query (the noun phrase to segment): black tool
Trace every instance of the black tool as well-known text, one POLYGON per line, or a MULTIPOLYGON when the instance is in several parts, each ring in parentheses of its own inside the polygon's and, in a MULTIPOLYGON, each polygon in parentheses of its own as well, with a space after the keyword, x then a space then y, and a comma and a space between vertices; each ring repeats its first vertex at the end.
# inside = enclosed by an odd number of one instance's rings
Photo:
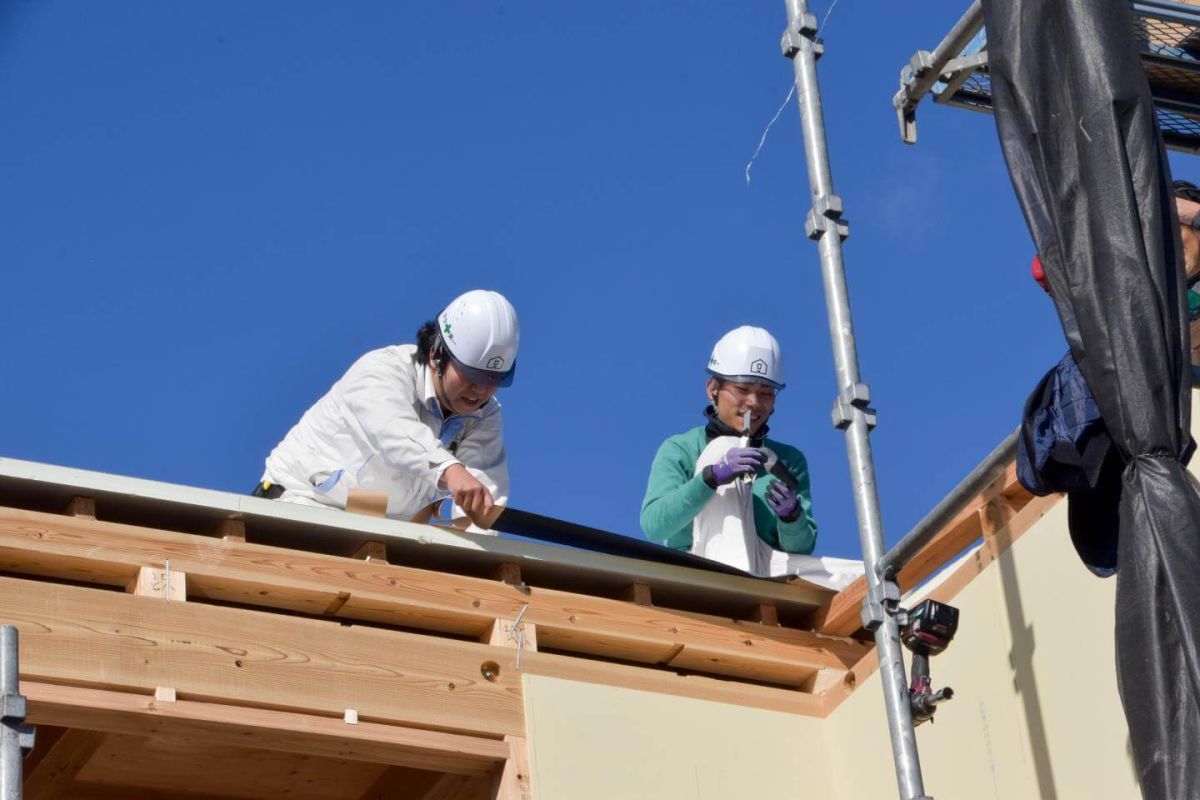
POLYGON ((913 654, 911 671, 910 702, 914 726, 933 719, 938 704, 951 699, 954 693, 952 688, 946 687, 933 692, 928 658, 944 651, 953 639, 958 627, 959 612, 957 608, 932 600, 925 600, 907 613, 907 622, 901 630, 901 641, 913 654))

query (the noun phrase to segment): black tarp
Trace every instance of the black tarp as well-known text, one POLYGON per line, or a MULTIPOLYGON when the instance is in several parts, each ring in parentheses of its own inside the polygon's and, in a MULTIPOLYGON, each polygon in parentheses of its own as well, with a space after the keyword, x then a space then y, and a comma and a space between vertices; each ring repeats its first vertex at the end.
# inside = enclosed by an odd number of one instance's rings
POLYGON ((1190 436, 1190 379, 1181 247, 1172 201, 1169 169, 1137 48, 1131 11, 1123 0, 983 0, 996 125, 1012 180, 1047 276, 1066 337, 1126 466, 1122 477, 1116 618, 1117 674, 1142 792, 1147 799, 1200 797, 1200 492, 1182 464, 1190 436))

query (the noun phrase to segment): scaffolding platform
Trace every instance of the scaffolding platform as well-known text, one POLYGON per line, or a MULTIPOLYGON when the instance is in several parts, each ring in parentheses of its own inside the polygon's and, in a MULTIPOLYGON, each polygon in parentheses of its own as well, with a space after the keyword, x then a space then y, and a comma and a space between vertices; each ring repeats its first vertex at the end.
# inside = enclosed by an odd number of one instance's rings
MULTIPOLYGON (((1200 152, 1200 6, 1169 0, 1138 0, 1130 3, 1135 22, 1133 33, 1141 44, 1141 56, 1154 100, 1158 121, 1166 146, 1174 150, 1191 153, 1200 152)), ((975 2, 933 52, 919 51, 901 71, 901 87, 894 100, 900 121, 902 135, 910 144, 916 140, 915 109, 926 95, 939 104, 987 113, 992 111, 991 85, 987 62, 987 38, 980 4, 975 2)))

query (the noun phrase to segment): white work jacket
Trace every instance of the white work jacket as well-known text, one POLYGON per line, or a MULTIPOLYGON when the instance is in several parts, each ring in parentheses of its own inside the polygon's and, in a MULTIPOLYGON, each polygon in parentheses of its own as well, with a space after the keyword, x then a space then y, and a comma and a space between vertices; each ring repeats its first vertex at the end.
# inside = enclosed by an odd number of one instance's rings
MULTIPOLYGON (((499 404, 493 396, 477 413, 444 417, 435 394, 432 370, 416 362, 416 345, 398 345, 375 350, 363 355, 301 419, 266 458, 263 480, 285 486, 284 501, 344 508, 351 488, 381 491, 388 495, 387 516, 407 519, 447 493, 436 488, 444 470, 460 463, 490 491, 496 505, 507 503, 509 478, 499 404)), ((464 516, 456 507, 454 517, 464 516)))

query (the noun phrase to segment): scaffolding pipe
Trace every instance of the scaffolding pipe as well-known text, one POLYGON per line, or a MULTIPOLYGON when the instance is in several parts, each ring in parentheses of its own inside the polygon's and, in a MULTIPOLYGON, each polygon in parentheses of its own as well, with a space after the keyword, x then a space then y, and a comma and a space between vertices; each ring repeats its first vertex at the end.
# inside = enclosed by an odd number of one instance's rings
POLYGON ((22 796, 22 773, 23 745, 28 734, 23 722, 25 717, 25 699, 19 693, 18 632, 13 625, 2 625, 0 629, 0 700, 3 704, 0 734, 0 797, 4 800, 19 800, 22 796))
POLYGON ((886 579, 893 579, 906 564, 970 502, 1002 474, 1016 456, 1019 428, 1011 433, 982 461, 936 506, 907 534, 882 557, 876 567, 877 574, 886 579))
POLYGON ((842 253, 842 242, 849 230, 842 218, 842 200, 834 193, 815 61, 824 48, 816 36, 818 27, 807 0, 787 0, 788 25, 780 45, 793 65, 813 207, 805 221, 808 237, 817 241, 839 392, 834 407, 835 425, 844 430, 868 588, 863 617, 874 631, 899 791, 902 800, 925 800, 896 615, 885 609, 887 599, 898 601, 898 590, 881 580, 874 568, 885 550, 869 433, 875 422, 867 386, 861 383, 842 253))

